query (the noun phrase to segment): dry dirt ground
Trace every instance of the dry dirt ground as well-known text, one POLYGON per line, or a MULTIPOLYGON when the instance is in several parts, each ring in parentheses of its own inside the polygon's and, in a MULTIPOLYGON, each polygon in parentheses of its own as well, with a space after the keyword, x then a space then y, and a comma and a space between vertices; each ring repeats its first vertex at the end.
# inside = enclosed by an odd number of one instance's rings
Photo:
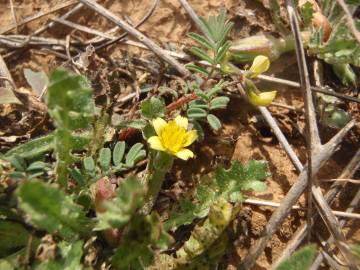
MULTIPOLYGON (((224 121, 224 127, 218 135, 207 129, 207 138, 203 144, 196 146, 197 160, 189 164, 177 162, 173 174, 174 179, 168 185, 169 189, 179 181, 184 182, 183 187, 190 186, 194 175, 210 171, 216 163, 237 160, 245 162, 251 159, 263 159, 268 161, 271 175, 267 180, 268 188, 265 192, 250 195, 249 197, 280 202, 297 178, 297 173, 285 152, 280 146, 274 135, 264 123, 257 111, 238 98, 233 98, 227 112, 221 112, 217 115, 224 121)), ((232 38, 238 38, 262 32, 276 33, 276 29, 272 24, 268 10, 259 1, 215 0, 188 0, 198 14, 205 17, 218 12, 221 7, 226 7, 230 17, 236 23, 232 38)), ((155 11, 139 29, 148 36, 163 46, 169 48, 179 48, 185 47, 192 42, 186 37, 186 33, 197 30, 177 0, 161 0, 155 11)), ((279 88, 278 101, 294 107, 298 110, 270 107, 270 109, 303 163, 305 161, 305 142, 302 132, 304 121, 302 112, 303 104, 300 90, 287 88, 279 88)), ((26 67, 47 72, 55 66, 62 64, 63 60, 53 55, 39 52, 34 48, 30 50, 23 50, 4 58, 18 86, 29 87, 23 77, 23 69, 26 67)), ((44 120, 44 125, 33 131, 34 126, 39 120, 30 115, 20 124, 13 124, 23 118, 10 107, 2 107, 0 114, 1 121, 0 130, 2 138, 15 135, 19 137, 1 144, 5 149, 28 138, 27 133, 32 137, 45 133, 53 127, 44 120)), ((227 269, 234 269, 246 252, 247 248, 256 240, 273 211, 273 208, 244 205, 247 213, 248 236, 239 238, 235 243, 235 248, 228 257, 227 269)), ((301 211, 293 211, 286 220, 279 231, 273 237, 262 256, 258 260, 255 269, 268 269, 278 256, 304 219, 305 213, 301 211)), ((327 179, 336 177, 352 156, 358 145, 359 125, 346 138, 343 146, 320 172, 319 179, 327 179)), ((149 0, 125 0, 115 1, 98 1, 115 13, 135 23, 141 19, 153 3, 149 0)), ((23 18, 54 6, 63 1, 13 0, 17 21, 21 22, 23 18)), ((273 65, 269 73, 279 77, 297 80, 296 61, 294 55, 288 55, 273 65)), ((88 9, 84 10, 71 18, 75 22, 89 26, 102 32, 114 26, 88 9)), ((99 52, 99 58, 121 59, 126 51, 145 56, 149 53, 139 49, 117 44, 99 52)), ((13 17, 8 0, 0 0, 0 30, 13 22, 13 17)), ((16 31, 23 34, 30 34, 50 20, 46 16, 20 27, 16 31)), ((354 242, 360 243, 359 221, 347 222, 345 230, 349 239, 354 242)), ((59 25, 42 35, 50 37, 64 38, 72 29, 59 25)), ((350 197, 342 196, 334 206, 337 210, 345 210, 350 197)), ((345 106, 359 119, 358 105, 350 104, 345 106)), ((76 32, 82 38, 89 38, 92 36, 76 32)), ((298 205, 305 206, 305 200, 302 196, 298 205)), ((352 194, 351 188, 345 194, 352 194)), ((313 232, 319 233, 318 228, 318 226, 313 232)), ((324 190, 330 185, 326 184, 324 190)), ((325 129, 324 134, 329 133, 325 129)))

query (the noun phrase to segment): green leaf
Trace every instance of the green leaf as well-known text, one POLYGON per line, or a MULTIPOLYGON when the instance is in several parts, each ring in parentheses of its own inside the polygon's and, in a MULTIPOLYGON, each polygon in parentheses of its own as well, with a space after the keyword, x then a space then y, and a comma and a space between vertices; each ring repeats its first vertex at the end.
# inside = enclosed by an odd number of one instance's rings
POLYGON ((58 244, 59 250, 60 248, 61 258, 56 260, 48 261, 42 263, 36 267, 36 270, 74 270, 83 269, 81 262, 81 258, 83 254, 82 248, 83 244, 83 241, 78 241, 74 243, 68 243, 63 241, 58 244))
POLYGON ((130 167, 134 166, 135 164, 146 156, 146 154, 145 150, 141 149, 143 148, 143 145, 140 143, 135 143, 137 144, 133 145, 126 156, 126 160, 125 164, 130 167))
POLYGON ((225 57, 227 52, 231 46, 230 42, 226 42, 223 46, 221 46, 217 54, 215 61, 216 63, 220 63, 225 57))
POLYGON ((201 98, 204 102, 206 102, 210 101, 210 99, 207 94, 203 91, 199 89, 195 89, 194 91, 197 96, 201 98))
POLYGON ((192 47, 190 50, 191 53, 198 57, 202 60, 209 62, 210 64, 214 64, 215 63, 213 59, 211 58, 210 57, 207 53, 200 49, 196 47, 192 47))
POLYGON ((197 131, 198 139, 199 141, 203 141, 205 137, 205 133, 201 125, 198 121, 193 120, 192 123, 194 125, 194 129, 197 131))
POLYGON ((152 119, 163 116, 165 112, 165 105, 162 100, 159 99, 155 97, 151 97, 150 99, 145 101, 141 103, 141 110, 142 114, 145 118, 152 119))
POLYGON ((30 234, 24 227, 24 226, 19 223, 11 221, 5 220, 0 219, 0 257, 4 257, 9 255, 14 252, 27 245, 30 234))
POLYGON ((53 149, 54 145, 54 134, 50 134, 45 136, 34 139, 31 140, 13 148, 8 151, 5 155, 6 158, 11 158, 9 157, 17 156, 21 157, 25 159, 31 159, 39 156, 53 149))
POLYGON ((203 32, 207 34, 206 35, 210 37, 214 40, 213 32, 208 23, 204 18, 200 17, 199 18, 201 27, 203 32))
POLYGON ((238 160, 234 162, 229 170, 224 170, 226 169, 220 167, 216 169, 215 174, 215 179, 216 183, 219 188, 219 193, 222 196, 229 197, 230 201, 235 198, 239 198, 243 197, 239 193, 249 190, 259 191, 263 191, 267 187, 263 181, 268 175, 267 170, 267 166, 266 162, 260 161, 251 160, 245 165, 241 164, 238 160))
POLYGON ((324 116, 322 118, 322 123, 327 126, 332 128, 336 128, 338 129, 344 127, 351 119, 351 115, 343 110, 335 106, 334 104, 328 103, 328 104, 325 108, 324 112, 324 116))
POLYGON ((152 215, 142 216, 138 214, 134 216, 127 228, 127 233, 122 238, 122 243, 116 250, 112 260, 112 265, 117 269, 140 269, 144 269, 152 263, 154 259, 154 252, 149 247, 151 246, 163 250, 172 242, 172 238, 164 230, 160 221, 160 217, 154 212, 150 214, 152 215))
POLYGON ((296 252, 288 259, 287 259, 280 264, 275 270, 305 270, 310 269, 310 268, 315 257, 316 251, 316 245, 312 244, 314 245, 309 245, 302 248, 296 252))
POLYGON ((82 269, 83 267, 81 263, 81 258, 83 254, 82 248, 83 246, 83 242, 84 241, 80 240, 76 242, 71 244, 70 244, 63 241, 58 245, 60 249, 63 259, 62 269, 67 270, 75 270, 82 269))
POLYGON ((128 223, 131 218, 135 213, 142 205, 144 200, 145 192, 144 186, 140 182, 137 178, 133 177, 127 177, 120 185, 119 190, 117 196, 114 200, 104 203, 106 210, 105 212, 98 214, 98 223, 96 227, 97 230, 102 230, 110 228, 121 228, 128 223))
POLYGON ((215 44, 214 44, 206 38, 196 33, 188 33, 187 35, 191 38, 197 42, 201 45, 207 48, 208 49, 214 49, 215 44))
POLYGON ((183 225, 187 225, 192 223, 196 218, 203 218, 207 216, 210 210, 211 205, 213 204, 216 199, 216 192, 208 186, 204 185, 199 185, 197 189, 194 197, 194 201, 192 201, 187 197, 180 201, 180 209, 174 209, 171 213, 169 219, 165 222, 164 226, 166 230, 175 230, 179 227, 183 225))
POLYGON ((212 98, 222 90, 225 85, 226 87, 226 82, 225 82, 222 80, 221 80, 214 86, 213 86, 211 90, 206 93, 207 97, 210 99, 212 98))
POLYGON ((212 114, 208 114, 207 116, 207 120, 209 124, 211 127, 212 128, 217 131, 218 130, 222 127, 220 120, 214 115, 212 114))
POLYGON ((230 100, 228 97, 224 96, 220 96, 211 100, 210 104, 210 108, 211 110, 218 109, 225 109, 227 106, 230 100))
POLYGON ((193 100, 195 101, 191 101, 188 106, 190 107, 188 108, 195 108, 208 109, 209 106, 208 105, 204 100, 193 100))
POLYGON ((347 86, 352 85, 356 85, 357 76, 356 75, 352 68, 349 64, 333 64, 332 67, 333 70, 336 75, 341 81, 343 84, 347 86))
POLYGON ((111 157, 111 150, 108 148, 103 148, 100 150, 99 157, 99 161, 98 159, 101 168, 102 168, 103 171, 108 171, 110 167, 111 157))
POLYGON ((143 130, 147 124, 147 121, 146 121, 142 119, 137 119, 133 120, 128 120, 122 121, 115 127, 120 128, 134 128, 139 130, 143 130))
POLYGON ((206 76, 208 76, 209 73, 206 68, 198 66, 194 64, 186 64, 185 67, 190 70, 193 71, 200 73, 206 76))
POLYGON ((196 119, 205 118, 207 116, 207 112, 203 109, 199 108, 191 108, 187 110, 187 114, 188 118, 192 119, 196 119))
POLYGON ((79 186, 84 186, 85 184, 85 179, 82 173, 79 169, 75 167, 75 168, 70 169, 70 173, 71 175, 79 186))
POLYGON ((114 148, 113 153, 113 164, 116 166, 120 165, 122 160, 124 156, 125 148, 126 145, 125 142, 121 141, 123 142, 117 142, 114 148))
POLYGON ((27 167, 26 171, 30 171, 39 170, 46 171, 50 169, 50 164, 40 161, 37 161, 32 163, 27 167))
POLYGON ((14 156, 6 160, 10 161, 11 165, 18 171, 23 172, 26 170, 27 165, 24 159, 18 156, 14 156))
POLYGON ((91 157, 85 157, 83 161, 83 163, 84 167, 87 172, 87 173, 92 174, 94 173, 96 169, 95 164, 95 162, 93 158, 91 157))
POLYGON ((313 4, 309 1, 308 0, 301 8, 301 16, 304 22, 304 25, 307 26, 311 23, 314 11, 313 6, 313 4))
POLYGON ((80 128, 85 128, 89 126, 94 115, 95 109, 95 105, 92 96, 92 90, 86 78, 85 77, 73 74, 66 70, 62 69, 58 69, 53 71, 50 77, 50 83, 48 88, 47 103, 50 115, 54 121, 57 127, 60 127, 73 130, 80 128))
POLYGON ((81 207, 74 203, 70 197, 64 194, 61 190, 43 182, 34 181, 23 183, 19 188, 17 194, 20 200, 19 204, 20 208, 28 214, 33 224, 40 229, 46 230, 50 233, 57 233, 67 239, 74 239, 80 234, 85 235, 90 232, 89 228, 90 222, 83 211, 81 207))

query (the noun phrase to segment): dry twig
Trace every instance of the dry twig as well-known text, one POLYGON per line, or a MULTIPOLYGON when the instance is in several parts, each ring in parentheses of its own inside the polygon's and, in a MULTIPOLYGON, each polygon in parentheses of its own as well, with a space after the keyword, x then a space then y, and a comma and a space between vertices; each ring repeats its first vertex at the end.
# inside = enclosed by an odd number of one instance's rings
POLYGON ((0 35, 4 34, 20 26, 28 23, 35 20, 47 15, 55 12, 62 9, 75 4, 78 1, 76 0, 69 0, 46 10, 41 11, 33 15, 26 18, 22 21, 17 24, 13 24, 2 29, 0 29, 0 35))
POLYGON ((336 0, 341 7, 345 13, 346 18, 348 23, 349 28, 353 34, 359 44, 360 44, 360 33, 357 29, 356 25, 351 13, 350 12, 344 0, 336 0))
MULTIPOLYGON (((308 133, 310 138, 309 142, 310 146, 310 169, 308 164, 301 172, 297 181, 289 191, 279 207, 273 214, 266 226, 259 240, 251 248, 248 254, 244 259, 240 268, 249 269, 255 264, 256 260, 265 248, 267 243, 289 213, 289 211, 298 199, 306 187, 310 178, 317 173, 321 167, 331 156, 335 151, 337 146, 348 131, 355 123, 352 121, 326 144, 321 145, 317 130, 316 119, 314 112, 314 107, 312 101, 312 97, 310 89, 310 85, 306 76, 307 70, 304 53, 302 49, 302 44, 299 34, 298 25, 292 0, 288 0, 288 10, 295 38, 302 86, 305 91, 307 125, 311 128, 308 133)), ((345 239, 338 227, 338 223, 324 199, 318 186, 314 186, 311 191, 315 196, 320 213, 331 233, 337 237, 337 244, 342 251, 345 257, 348 255, 347 250, 339 244, 345 240, 345 239)))
POLYGON ((111 21, 120 27, 127 32, 132 36, 138 40, 143 43, 150 49, 159 57, 172 66, 182 75, 187 76, 191 75, 189 71, 185 67, 172 57, 170 56, 161 48, 150 39, 133 27, 120 18, 115 15, 105 8, 97 3, 93 0, 78 0, 98 13, 111 21))

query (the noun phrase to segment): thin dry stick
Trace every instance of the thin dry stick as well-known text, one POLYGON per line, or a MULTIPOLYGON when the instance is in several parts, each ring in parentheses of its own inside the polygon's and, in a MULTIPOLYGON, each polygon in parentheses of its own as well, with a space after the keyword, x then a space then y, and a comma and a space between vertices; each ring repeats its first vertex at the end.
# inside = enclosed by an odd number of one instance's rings
MULTIPOLYGON (((306 235, 308 228, 308 224, 303 224, 296 232, 288 243, 286 247, 276 261, 272 266, 275 269, 279 264, 282 261, 289 257, 298 247, 304 239, 306 235)), ((338 178, 343 178, 352 177, 356 171, 360 166, 360 148, 352 159, 344 169, 338 178)), ((343 187, 346 183, 334 183, 328 191, 325 196, 326 201, 330 204, 333 202, 338 193, 343 187)), ((315 214, 314 219, 318 218, 318 214, 315 214)))
POLYGON ((11 11, 13 19, 15 25, 16 33, 18 33, 18 26, 16 14, 13 2, 13 0, 9 0, 10 4, 11 11))
MULTIPOLYGON (((134 28, 138 28, 139 27, 152 15, 156 8, 159 2, 159 0, 154 0, 153 3, 153 4, 148 11, 144 16, 138 23, 134 25, 134 28)), ((126 32, 112 40, 108 41, 107 42, 96 47, 96 50, 99 50, 107 47, 119 41, 120 41, 126 37, 128 33, 126 32)), ((90 40, 86 41, 86 44, 99 43, 103 41, 103 39, 95 39, 97 38, 90 40)), ((118 29, 118 27, 116 27, 111 29, 106 33, 112 34, 110 33, 113 33, 115 29, 118 29)))
POLYGON ((181 64, 176 60, 170 56, 161 48, 150 39, 136 29, 114 14, 102 6, 98 4, 93 0, 78 0, 87 6, 94 10, 98 13, 111 21, 120 27, 127 32, 132 36, 138 40, 143 43, 150 49, 159 57, 172 66, 182 75, 187 77, 191 75, 189 71, 181 64))
POLYGON ((83 32, 98 36, 108 39, 114 39, 115 37, 102 32, 85 26, 79 24, 63 19, 55 17, 53 17, 50 19, 57 22, 75 29, 83 32))
POLYGON ((296 52, 298 67, 300 77, 300 81, 301 89, 303 90, 305 110, 306 136, 307 144, 306 142, 307 152, 308 174, 308 201, 307 222, 310 227, 308 235, 308 241, 310 241, 311 234, 312 218, 312 202, 313 198, 311 192, 313 184, 312 159, 317 148, 321 143, 318 130, 312 94, 310 87, 310 83, 305 54, 302 41, 300 35, 300 31, 297 19, 292 1, 287 1, 287 7, 290 21, 291 29, 293 33, 295 42, 296 52))
MULTIPOLYGON (((309 184, 309 201, 308 220, 308 224, 311 224, 312 220, 312 213, 311 209, 312 196, 314 196, 319 212, 327 227, 335 239, 337 245, 344 256, 353 268, 355 266, 349 257, 349 253, 342 243, 346 241, 345 236, 339 228, 339 223, 336 217, 332 214, 331 209, 325 200, 321 191, 318 181, 314 177, 314 181, 310 181, 314 175, 312 172, 311 160, 313 157, 315 152, 321 150, 321 144, 317 127, 315 111, 312 94, 310 87, 309 77, 306 64, 305 53, 301 39, 299 26, 294 5, 293 0, 287 0, 287 8, 290 20, 292 30, 295 40, 295 45, 298 62, 300 76, 302 88, 304 90, 305 104, 305 113, 308 131, 308 162, 309 166, 308 170, 309 184)), ((309 230, 309 241, 310 239, 310 228, 309 230)))
MULTIPOLYGON (((307 90, 307 94, 305 96, 308 100, 307 104, 308 108, 307 118, 313 122, 309 125, 313 128, 310 132, 312 136, 312 142, 318 142, 315 147, 312 145, 313 154, 311 161, 311 175, 309 175, 309 170, 307 165, 302 171, 296 183, 295 183, 287 194, 279 208, 275 211, 266 226, 261 237, 250 249, 249 253, 244 259, 240 269, 250 269, 255 264, 256 260, 260 255, 266 246, 267 242, 269 241, 291 209, 291 206, 294 205, 307 185, 309 177, 316 174, 325 161, 327 161, 335 151, 336 147, 341 141, 343 137, 354 124, 354 122, 350 123, 325 145, 321 145, 317 131, 316 120, 314 110, 311 110, 312 98, 309 84, 306 82, 307 78, 302 78, 303 84, 307 90)), ((326 213, 322 212, 322 216, 331 231, 336 230, 332 225, 333 219, 329 223, 328 215, 333 217, 332 213, 328 213, 327 209, 323 205, 323 197, 317 194, 318 190, 311 189, 316 195, 316 198, 325 209, 326 213)), ((298 53, 301 63, 301 70, 304 71, 304 56, 302 52, 298 53)), ((292 4, 289 13, 291 14, 296 27, 297 23, 293 6, 292 4)), ((301 48, 301 41, 299 36, 299 32, 295 30, 294 34, 297 34, 297 48, 301 48)), ((342 233, 335 231, 336 236, 340 237, 342 233)), ((347 251, 342 248, 342 249, 345 256, 347 251)), ((307 73, 306 71, 301 73, 303 75, 307 73)))
POLYGON ((208 34, 208 33, 203 31, 203 25, 201 21, 195 12, 192 8, 188 3, 186 0, 179 0, 179 1, 190 17, 196 25, 199 30, 210 40, 212 40, 212 39, 208 34))
MULTIPOLYGON (((360 190, 359 190, 354 197, 346 211, 348 213, 352 213, 355 209, 355 208, 359 206, 360 198, 360 190)), ((316 270, 321 265, 322 261, 324 258, 323 253, 319 253, 312 265, 310 269, 311 270, 316 270)), ((334 242, 334 238, 331 236, 330 236, 327 241, 328 245, 332 244, 334 242)), ((345 225, 346 221, 347 220, 341 220, 340 222, 340 226, 341 228, 345 225)))
MULTIPOLYGON (((267 201, 255 199, 245 199, 244 203, 247 204, 260 206, 275 207, 275 208, 280 206, 280 203, 271 201, 267 201)), ((335 216, 340 217, 348 218, 353 219, 360 219, 360 214, 354 213, 345 212, 341 211, 332 210, 332 212, 335 216)), ((290 209, 295 210, 304 210, 306 209, 302 207, 297 205, 295 205, 290 209)))
MULTIPOLYGON (((77 12, 83 8, 83 4, 79 3, 77 5, 61 16, 58 18, 65 20, 69 17, 73 15, 77 12)), ((56 23, 57 22, 53 21, 43 26, 35 31, 33 34, 33 36, 34 36, 38 35, 47 30, 53 27, 56 23)))
POLYGON ((11 74, 6 64, 1 55, 0 56, 0 76, 6 78, 11 85, 15 90, 16 88, 16 86, 11 74))
MULTIPOLYGON (((266 107, 258 107, 258 108, 265 120, 271 128, 273 131, 278 140, 283 147, 285 151, 297 170, 300 172, 303 170, 303 166, 301 162, 292 148, 275 120, 269 111, 266 107)), ((242 96, 246 99, 248 99, 244 89, 243 88, 241 84, 237 84, 237 86, 242 96)))
POLYGON ((54 7, 47 10, 41 11, 35 14, 24 19, 24 20, 20 22, 19 21, 17 25, 13 24, 4 28, 5 29, 0 29, 0 35, 4 34, 20 26, 35 20, 52 13, 67 7, 73 5, 78 1, 75 0, 71 0, 64 2, 54 7))
POLYGON ((351 13, 350 12, 344 0, 336 0, 340 6, 341 6, 345 13, 349 28, 352 32, 358 43, 360 43, 360 32, 358 31, 351 13))
MULTIPOLYGON (((286 217, 290 214, 291 208, 297 201, 307 186, 307 164, 300 174, 296 182, 292 186, 285 197, 282 201, 280 206, 275 210, 256 243, 251 247, 248 254, 244 259, 239 269, 251 269, 254 264, 265 248, 268 242, 281 225, 286 217)), ((329 160, 329 159, 336 150, 343 138, 354 125, 354 121, 351 121, 341 130, 327 143, 323 145, 321 151, 316 151, 312 161, 313 173, 316 174, 324 163, 329 160)))

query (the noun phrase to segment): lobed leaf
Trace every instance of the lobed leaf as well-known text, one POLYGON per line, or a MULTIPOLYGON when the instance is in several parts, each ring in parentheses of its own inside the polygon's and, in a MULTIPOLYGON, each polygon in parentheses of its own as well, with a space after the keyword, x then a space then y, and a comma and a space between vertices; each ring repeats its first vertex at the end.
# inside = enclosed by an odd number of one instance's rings
POLYGON ((66 239, 72 239, 77 238, 79 234, 84 235, 89 234, 91 221, 86 216, 81 207, 73 202, 72 199, 59 189, 45 183, 37 181, 23 183, 19 188, 17 194, 20 200, 19 204, 20 208, 28 214, 32 222, 37 228, 45 230, 51 233, 57 233, 66 239))
POLYGON ((142 114, 145 118, 152 119, 163 116, 165 112, 165 105, 162 100, 159 99, 155 97, 151 97, 149 100, 145 100, 145 101, 141 103, 141 110, 142 114))

